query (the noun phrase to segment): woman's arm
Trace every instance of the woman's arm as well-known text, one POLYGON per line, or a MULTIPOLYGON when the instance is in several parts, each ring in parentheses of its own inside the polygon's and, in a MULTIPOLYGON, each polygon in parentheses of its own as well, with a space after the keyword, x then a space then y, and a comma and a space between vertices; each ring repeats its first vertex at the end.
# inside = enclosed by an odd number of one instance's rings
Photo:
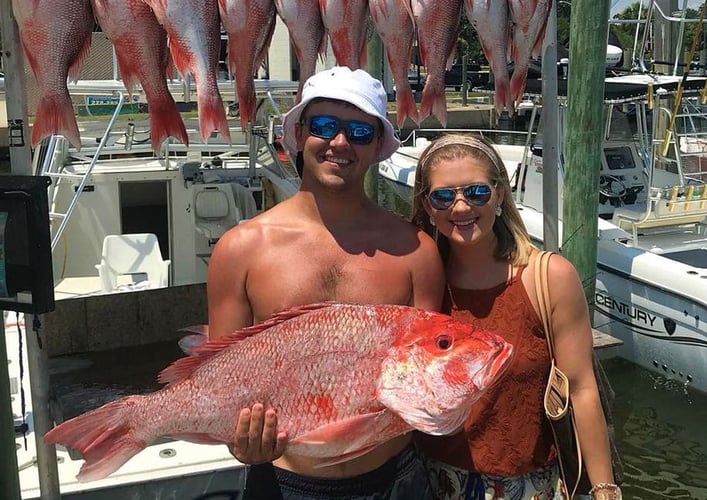
POLYGON ((554 340, 555 356, 557 365, 569 378, 572 403, 574 408, 577 430, 583 457, 591 484, 614 483, 611 461, 608 431, 600 400, 592 362, 593 339, 586 297, 579 276, 571 263, 560 255, 553 255, 550 260, 548 270, 548 278, 552 311, 551 317, 554 340))

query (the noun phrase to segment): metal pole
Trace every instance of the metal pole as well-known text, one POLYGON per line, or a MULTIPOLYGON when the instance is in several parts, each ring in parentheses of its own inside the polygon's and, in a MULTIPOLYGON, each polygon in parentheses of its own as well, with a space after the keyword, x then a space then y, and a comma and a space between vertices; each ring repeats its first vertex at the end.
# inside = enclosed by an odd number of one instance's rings
POLYGON ((4 464, 0 469, 0 490, 8 500, 21 500, 19 481, 17 458, 15 444, 14 422, 12 412, 10 393, 10 387, 4 325, 4 312, 0 310, 0 359, 4 368, 0 369, 0 458, 4 464))
POLYGON ((559 217, 558 186, 558 147, 559 139, 558 124, 559 116, 557 70, 557 21, 556 2, 553 2, 547 22, 542 52, 542 87, 543 105, 542 109, 543 133, 543 215, 543 241, 545 250, 559 251, 558 222, 559 217))
MULTIPOLYGON (((385 81, 385 62, 383 42, 370 21, 369 24, 369 36, 367 40, 367 58, 367 70, 373 77, 377 78, 383 82, 385 81)), ((365 189, 367 194, 372 201, 378 202, 378 182, 379 178, 378 171, 378 164, 374 164, 368 169, 365 180, 365 189)))
MULTIPOLYGON (((19 31, 12 11, 11 0, 0 0, 0 27, 2 31, 3 55, 6 72, 5 77, 8 124, 11 129, 13 124, 17 126, 18 137, 10 137, 10 145, 11 171, 16 174, 25 175, 32 175, 31 148, 28 131, 26 88, 24 74, 24 61, 19 36, 19 31)), ((39 345, 35 334, 27 334, 27 343, 33 413, 34 431, 36 435, 37 461, 41 498, 45 500, 60 500, 56 451, 55 446, 44 444, 42 437, 53 425, 49 407, 49 377, 47 367, 47 353, 39 345)), ((27 315, 25 324, 29 325, 33 316, 27 315)))
POLYGON ((37 462, 40 490, 42 500, 61 500, 58 474, 56 450, 55 446, 45 444, 42 438, 47 432, 53 428, 50 405, 50 383, 48 371, 48 354, 42 347, 39 340, 39 333, 34 331, 35 325, 39 325, 39 317, 31 315, 25 315, 25 321, 27 350, 28 354, 28 368, 30 375, 33 426, 36 438, 37 462))
POLYGON ((9 140, 12 173, 20 175, 32 175, 31 166, 31 150, 29 136, 29 128, 26 103, 26 87, 24 71, 24 62, 22 50, 19 40, 19 34, 11 6, 11 0, 0 0, 0 28, 2 36, 2 53, 5 72, 6 103, 8 122, 8 128, 12 135, 9 140))

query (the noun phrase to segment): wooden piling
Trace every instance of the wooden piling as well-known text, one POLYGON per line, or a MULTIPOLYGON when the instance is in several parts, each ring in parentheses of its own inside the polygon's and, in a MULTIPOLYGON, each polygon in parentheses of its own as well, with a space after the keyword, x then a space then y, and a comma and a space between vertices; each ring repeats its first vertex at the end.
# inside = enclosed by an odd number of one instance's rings
POLYGON ((565 163, 562 252, 575 266, 584 284, 586 296, 591 303, 594 296, 597 259, 598 210, 599 200, 599 178, 604 126, 604 107, 603 103, 606 53, 610 7, 609 0, 574 0, 572 4, 570 27, 570 53, 569 60, 567 124, 565 138, 565 163))

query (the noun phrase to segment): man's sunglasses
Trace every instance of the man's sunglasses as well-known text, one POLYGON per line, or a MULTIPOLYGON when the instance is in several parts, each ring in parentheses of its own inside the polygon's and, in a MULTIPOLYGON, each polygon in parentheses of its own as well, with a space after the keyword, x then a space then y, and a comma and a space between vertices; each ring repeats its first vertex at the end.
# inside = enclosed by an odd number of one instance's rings
POLYGON ((368 123, 353 120, 347 121, 341 120, 333 116, 325 115, 315 115, 303 120, 303 124, 308 124, 310 133, 314 136, 325 139, 333 139, 343 128, 349 142, 358 145, 367 145, 371 143, 375 137, 376 131, 374 126, 368 123))
POLYGON ((433 208, 439 210, 447 210, 454 204, 458 193, 461 192, 466 202, 475 206, 482 206, 488 203, 493 193, 493 187, 484 183, 475 183, 464 186, 453 188, 440 188, 431 191, 428 196, 428 201, 433 208))

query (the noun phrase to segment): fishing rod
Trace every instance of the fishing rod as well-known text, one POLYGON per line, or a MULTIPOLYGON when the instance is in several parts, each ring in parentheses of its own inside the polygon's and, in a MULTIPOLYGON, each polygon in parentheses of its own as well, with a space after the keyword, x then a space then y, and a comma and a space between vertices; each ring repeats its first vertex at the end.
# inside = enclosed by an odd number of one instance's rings
POLYGON ((701 5, 699 20, 694 32, 691 47, 685 62, 685 67, 682 78, 678 83, 675 96, 675 102, 662 146, 661 152, 663 157, 667 155, 670 144, 673 137, 676 118, 678 112, 681 104, 683 89, 688 77, 691 67, 691 62, 694 58, 704 23, 705 9, 707 6, 707 1, 701 5))

